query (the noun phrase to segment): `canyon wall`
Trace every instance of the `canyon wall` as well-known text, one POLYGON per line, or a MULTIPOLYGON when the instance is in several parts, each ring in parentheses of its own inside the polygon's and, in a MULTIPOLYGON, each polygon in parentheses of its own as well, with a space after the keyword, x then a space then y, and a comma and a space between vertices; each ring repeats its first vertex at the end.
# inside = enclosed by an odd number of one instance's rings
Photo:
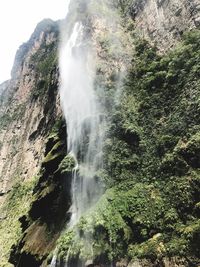
POLYGON ((200 28, 200 4, 198 0, 181 0, 183 1, 175 0, 138 0, 130 2, 130 12, 135 22, 136 31, 142 36, 159 47, 160 51, 164 52, 169 49, 175 46, 177 41, 181 40, 182 34, 186 31, 196 28, 200 28))
POLYGON ((83 246, 84 241, 81 235, 78 243, 71 231, 63 231, 69 219, 71 173, 75 163, 66 153, 66 127, 63 121, 58 92, 59 84, 58 56, 59 36, 59 22, 45 20, 39 23, 29 41, 21 46, 17 52, 11 78, 0 86, 0 203, 1 207, 0 224, 0 266, 36 267, 49 265, 56 247, 58 248, 58 259, 57 266, 64 266, 67 252, 71 248, 71 264, 77 267, 79 255, 84 259, 85 265, 94 266, 138 267, 149 266, 155 267, 160 266, 170 267, 179 266, 199 266, 199 213, 200 209, 199 188, 199 153, 200 149, 199 126, 199 51, 200 3, 196 0, 187 1, 169 0, 118 0, 117 5, 117 17, 114 12, 107 9, 105 13, 114 19, 118 18, 117 26, 111 29, 106 24, 103 16, 94 15, 91 20, 84 14, 84 4, 80 9, 80 19, 84 22, 96 48, 97 58, 96 76, 94 86, 103 88, 98 98, 106 107, 102 113, 108 120, 103 150, 104 167, 98 174, 105 183, 105 192, 93 211, 80 220, 78 228, 81 233, 93 233, 93 255, 88 254, 87 248, 83 246))
POLYGON ((38 26, 28 42, 22 45, 17 52, 12 72, 12 76, 11 80, 6 82, 1 85, 2 90, 1 95, 1 112, 0 119, 1 123, 0 134, 1 141, 0 162, 0 200, 10 190, 12 185, 17 181, 23 181, 37 174, 43 155, 45 138, 49 130, 54 122, 61 114, 59 99, 57 92, 58 86, 58 69, 57 64, 58 26, 55 22, 48 20, 43 20, 38 26), (36 66, 36 61, 41 61, 36 66))

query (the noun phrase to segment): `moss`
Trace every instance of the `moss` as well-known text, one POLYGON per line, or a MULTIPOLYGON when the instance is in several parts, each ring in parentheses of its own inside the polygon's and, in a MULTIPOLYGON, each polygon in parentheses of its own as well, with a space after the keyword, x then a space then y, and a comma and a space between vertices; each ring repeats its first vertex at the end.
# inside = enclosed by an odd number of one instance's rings
POLYGON ((3 129, 7 127, 12 120, 11 116, 9 114, 5 114, 1 116, 0 119, 1 125, 1 129, 3 129))
POLYGON ((72 171, 75 166, 75 161, 73 157, 69 155, 67 155, 61 162, 59 166, 58 171, 60 171, 61 174, 72 172, 72 171))
MULTIPOLYGON (((79 233, 77 237, 77 229, 72 230, 64 233, 58 243, 61 258, 67 256, 66 251, 69 250, 68 254, 72 259, 78 256, 84 260, 92 257, 97 260, 102 255, 107 263, 113 260, 119 259, 123 257, 131 259, 140 258, 147 258, 153 260, 167 256, 183 256, 190 252, 194 245, 194 240, 197 240, 199 233, 199 221, 192 220, 184 224, 182 220, 183 212, 180 207, 186 209, 187 205, 186 199, 191 204, 192 195, 186 196, 187 184, 185 188, 181 187, 179 192, 176 188, 175 200, 173 197, 174 190, 169 188, 169 192, 164 193, 153 185, 137 184, 133 182, 124 182, 119 185, 107 191, 95 207, 82 217, 77 226, 79 233), (182 203, 180 203, 180 196, 184 197, 182 203), (170 203, 168 198, 172 198, 170 203), (177 207, 180 212, 177 212, 177 207), (86 247, 86 242, 89 242, 86 247), (92 251, 92 254, 88 253, 92 251)), ((196 256, 198 251, 198 247, 196 247, 196 256)), ((178 182, 173 182, 176 187, 178 182)))
POLYGON ((143 184, 125 183, 125 181, 122 185, 107 191, 94 209, 93 209, 81 219, 78 225, 78 229, 80 233, 80 238, 79 240, 74 232, 73 238, 70 233, 71 240, 66 232, 59 243, 60 249, 62 255, 69 249, 76 253, 71 255, 72 257, 77 254, 84 259, 87 259, 88 255, 84 250, 84 237, 91 237, 93 244, 93 254, 97 259, 102 253, 107 261, 109 261, 123 256, 127 256, 127 248, 129 243, 138 240, 147 240, 151 234, 152 228, 156 233, 160 227, 161 222, 159 219, 165 208, 164 202, 159 193, 159 191, 152 187, 143 184), (68 240, 67 244, 61 240, 68 240))
POLYGON ((56 236, 53 237, 51 233, 49 231, 47 224, 42 224, 39 220, 34 223, 26 230, 25 235, 23 240, 24 244, 23 248, 21 252, 25 252, 26 254, 30 253, 32 255, 38 260, 40 260, 44 258, 48 253, 54 249, 55 239, 58 237, 56 236))
POLYGON ((7 199, 5 203, 6 203, 1 210, 1 214, 6 217, 0 221, 0 238, 1 248, 0 250, 1 264, 6 267, 11 265, 7 263, 11 249, 11 247, 19 241, 22 232, 21 225, 19 219, 24 215, 26 215, 30 207, 31 201, 33 200, 32 195, 33 189, 38 178, 33 178, 32 180, 21 183, 22 182, 17 182, 16 184, 8 195, 7 199))
POLYGON ((181 176, 185 174, 186 174, 189 169, 189 167, 186 162, 175 154, 171 153, 172 154, 166 154, 161 163, 161 173, 164 173, 165 175, 178 176, 176 175, 181 176))
POLYGON ((107 139, 106 142, 104 149, 109 152, 106 157, 105 162, 105 166, 106 170, 110 173, 112 173, 112 177, 115 178, 115 181, 119 180, 120 181, 127 179, 130 179, 132 175, 133 175, 132 170, 137 169, 140 163, 138 156, 136 154, 132 154, 132 152, 128 144, 122 140, 116 138, 114 139, 107 139))
POLYGON ((52 92, 55 86, 53 80, 53 76, 56 70, 58 64, 57 49, 57 45, 55 41, 51 43, 44 45, 37 51, 32 55, 30 61, 33 66, 35 66, 36 71, 36 75, 35 80, 36 81, 34 90, 32 90, 30 94, 30 98, 33 100, 44 97, 45 94, 52 94, 52 92))
POLYGON ((180 142, 178 147, 177 148, 177 153, 181 155, 189 165, 190 165, 194 168, 200 168, 200 134, 198 131, 195 135, 191 136, 191 137, 188 141, 184 141, 180 142))
MULTIPOLYGON (((67 161, 63 161, 66 155, 66 133, 63 121, 58 121, 54 126, 47 139, 45 151, 45 157, 42 163, 37 182, 33 187, 30 196, 28 192, 24 192, 25 196, 29 198, 28 206, 24 213, 25 216, 20 217, 19 221, 17 221, 18 229, 18 237, 14 243, 11 239, 12 248, 9 260, 12 264, 16 265, 20 262, 21 265, 26 266, 27 264, 31 264, 37 266, 41 265, 44 260, 45 262, 49 254, 49 253, 55 249, 55 243, 58 238, 63 227, 68 219, 69 215, 67 212, 71 203, 70 200, 70 191, 71 177, 65 173, 65 169, 67 161)), ((12 201, 17 204, 15 197, 12 195, 12 201)), ((16 192, 17 196, 22 193, 16 192)), ((18 208, 14 206, 15 212, 18 208)))
POLYGON ((53 147, 51 150, 46 156, 43 161, 44 166, 47 163, 51 163, 49 162, 53 161, 62 154, 62 151, 60 149, 63 145, 64 144, 60 142, 62 141, 58 141, 53 147))
POLYGON ((166 249, 163 243, 163 239, 162 235, 158 233, 146 242, 139 244, 134 245, 130 245, 128 251, 129 257, 132 259, 136 258, 136 259, 140 258, 144 258, 144 257, 152 260, 153 261, 158 258, 162 258, 165 253, 166 249))
MULTIPOLYGON (((68 252, 72 259, 78 257, 85 259, 94 257, 96 262, 103 258, 106 263, 123 258, 133 259, 138 258, 148 258, 153 261, 166 256, 199 257, 199 190, 200 181, 199 168, 199 101, 200 97, 199 90, 200 85, 198 72, 200 55, 199 51, 199 29, 185 35, 183 41, 177 48, 165 55, 158 55, 155 47, 151 47, 146 40, 137 40, 135 44, 134 60, 132 66, 124 80, 121 90, 120 100, 111 108, 107 108, 109 123, 105 143, 103 150, 104 156, 104 167, 99 172, 99 176, 106 181, 108 189, 94 208, 82 217, 78 224, 76 229, 64 232, 58 244, 61 258, 66 256, 68 252), (75 235, 78 228, 79 236, 75 235), (86 244, 85 238, 91 244, 86 244)), ((115 77, 111 75, 111 82, 106 91, 108 103, 113 96, 115 77)), ((107 66, 101 66, 97 75, 101 76, 107 66)), ((107 49, 105 41, 102 45, 107 49)))

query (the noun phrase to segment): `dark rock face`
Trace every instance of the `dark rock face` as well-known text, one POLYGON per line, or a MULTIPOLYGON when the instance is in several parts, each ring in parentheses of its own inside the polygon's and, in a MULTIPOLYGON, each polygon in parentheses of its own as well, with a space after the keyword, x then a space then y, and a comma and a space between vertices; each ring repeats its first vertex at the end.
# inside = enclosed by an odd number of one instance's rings
POLYGON ((16 266, 27 266, 28 262, 32 266, 40 266, 46 259, 49 254, 55 247, 55 243, 69 218, 69 214, 67 212, 71 204, 70 196, 71 180, 71 172, 65 172, 59 166, 66 155, 66 129, 62 123, 57 130, 58 131, 54 138, 49 138, 46 147, 46 156, 43 161, 40 173, 40 178, 33 191, 35 200, 32 203, 28 215, 20 218, 21 226, 23 232, 20 240, 17 246, 13 246, 9 261, 16 266))
POLYGON ((41 265, 42 264, 42 260, 36 260, 34 256, 30 254, 22 253, 20 256, 20 260, 16 262, 15 259, 12 259, 12 255, 11 253, 11 257, 10 261, 13 262, 14 266, 25 267, 29 266, 32 267, 37 267, 41 265))

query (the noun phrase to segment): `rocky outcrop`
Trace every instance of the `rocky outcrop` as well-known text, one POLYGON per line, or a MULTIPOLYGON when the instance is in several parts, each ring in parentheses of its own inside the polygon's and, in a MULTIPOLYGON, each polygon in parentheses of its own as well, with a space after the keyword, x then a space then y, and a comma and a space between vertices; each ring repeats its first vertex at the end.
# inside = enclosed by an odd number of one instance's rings
POLYGON ((184 32, 192 29, 200 27, 200 4, 198 0, 141 0, 135 0, 130 6, 130 13, 133 18, 135 23, 136 29, 139 35, 146 38, 153 43, 163 52, 174 46, 181 37, 184 32))

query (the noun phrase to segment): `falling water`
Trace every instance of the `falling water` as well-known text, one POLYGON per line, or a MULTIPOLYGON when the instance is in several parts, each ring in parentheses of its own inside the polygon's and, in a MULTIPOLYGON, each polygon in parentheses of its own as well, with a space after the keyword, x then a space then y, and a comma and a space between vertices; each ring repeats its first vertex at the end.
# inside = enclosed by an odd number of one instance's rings
POLYGON ((94 51, 89 41, 89 35, 85 30, 83 23, 80 21, 76 21, 73 26, 71 32, 65 40, 63 40, 60 51, 60 66, 61 82, 60 91, 61 101, 67 125, 67 136, 68 152, 74 159, 76 163, 73 173, 71 193, 72 195, 71 218, 69 223, 69 227, 74 226, 78 221, 81 215, 93 205, 99 197, 101 193, 99 182, 96 173, 101 164, 101 154, 102 140, 100 128, 101 123, 100 118, 100 110, 95 93, 94 87, 95 65, 93 59, 95 55, 94 51))
MULTIPOLYGON (((105 120, 103 115, 104 111, 99 103, 105 101, 98 101, 98 96, 103 95, 101 86, 94 86, 96 73, 96 62, 99 62, 95 50, 98 45, 96 41, 98 31, 93 35, 92 29, 88 16, 93 17, 99 16, 105 25, 101 28, 101 22, 99 27, 106 32, 106 37, 110 47, 114 44, 115 49, 111 57, 115 62, 118 57, 118 51, 123 51, 119 38, 115 36, 115 32, 120 32, 119 28, 116 28, 118 17, 112 10, 110 4, 110 0, 71 0, 69 3, 68 16, 61 30, 61 39, 59 59, 59 65, 61 81, 60 86, 60 97, 62 107, 66 121, 67 129, 67 143, 68 155, 73 158, 75 162, 75 166, 72 173, 71 192, 71 197, 72 203, 70 209, 71 217, 66 229, 74 227, 77 233, 79 239, 79 233, 75 226, 78 222, 81 216, 94 206, 103 193, 103 186, 98 176, 98 172, 102 167, 102 149, 104 137, 105 120), (110 12, 110 16, 106 15, 105 10, 110 12), (98 7, 101 7, 100 15, 98 7)), ((92 236, 87 236, 84 232, 84 241, 85 247, 91 249, 91 255, 93 254, 92 247, 92 236)), ((70 249, 66 253, 66 267, 71 266, 70 259, 70 249)), ((51 267, 59 266, 56 261, 57 251, 52 259, 51 267)), ((111 64, 116 72, 116 66, 124 64, 113 62, 111 64)))

